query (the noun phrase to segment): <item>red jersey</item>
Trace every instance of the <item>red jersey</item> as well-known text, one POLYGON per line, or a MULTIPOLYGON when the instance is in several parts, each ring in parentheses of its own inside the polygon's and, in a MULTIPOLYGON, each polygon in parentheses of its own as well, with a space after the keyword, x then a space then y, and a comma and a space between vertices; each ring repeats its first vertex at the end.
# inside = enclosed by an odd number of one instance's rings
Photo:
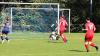
POLYGON ((95 30, 95 26, 92 22, 88 22, 85 24, 86 30, 86 34, 87 38, 91 36, 93 36, 95 30))
POLYGON ((65 19, 62 18, 64 17, 60 17, 60 30, 65 30, 67 28, 65 28, 67 25, 67 23, 65 19))

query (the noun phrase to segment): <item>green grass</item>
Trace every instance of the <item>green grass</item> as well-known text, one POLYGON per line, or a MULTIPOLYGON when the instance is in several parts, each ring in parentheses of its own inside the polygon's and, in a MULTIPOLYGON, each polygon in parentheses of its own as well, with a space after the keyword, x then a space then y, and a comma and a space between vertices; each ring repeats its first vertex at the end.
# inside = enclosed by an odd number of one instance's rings
MULTIPOLYGON (((100 56, 100 51, 98 52, 96 52, 95 48, 91 47, 90 48, 91 51, 88 53, 86 51, 84 45, 84 33, 71 33, 69 36, 66 32, 65 35, 68 36, 68 43, 66 44, 65 45, 60 37, 60 40, 52 42, 49 42, 48 39, 49 33, 13 33, 15 34, 10 34, 11 41, 8 43, 5 42, 4 44, 0 44, 0 56, 100 56)), ((95 33, 93 41, 94 42, 100 47, 100 33, 95 33)))

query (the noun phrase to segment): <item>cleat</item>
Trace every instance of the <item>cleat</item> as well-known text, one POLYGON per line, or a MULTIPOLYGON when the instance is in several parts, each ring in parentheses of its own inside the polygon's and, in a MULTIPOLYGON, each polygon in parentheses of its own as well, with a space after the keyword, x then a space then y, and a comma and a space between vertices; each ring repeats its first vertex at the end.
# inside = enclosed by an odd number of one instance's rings
POLYGON ((86 51, 89 52, 89 50, 86 51))
POLYGON ((95 46, 96 50, 97 52, 99 48, 98 47, 98 46, 95 46))
POLYGON ((4 40, 2 40, 2 45, 4 42, 4 40))
POLYGON ((7 43, 11 42, 9 41, 11 40, 7 40, 7 43))

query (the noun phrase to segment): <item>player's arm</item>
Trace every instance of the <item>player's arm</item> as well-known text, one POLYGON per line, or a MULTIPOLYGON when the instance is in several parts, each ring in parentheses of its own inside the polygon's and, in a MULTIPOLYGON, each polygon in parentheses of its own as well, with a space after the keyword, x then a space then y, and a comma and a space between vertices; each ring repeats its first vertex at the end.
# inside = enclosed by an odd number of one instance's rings
POLYGON ((96 29, 95 24, 94 26, 94 32, 96 29))
POLYGON ((82 29, 83 32, 84 30, 87 31, 89 29, 82 29))
POLYGON ((85 23, 85 29, 82 29, 83 32, 84 30, 87 31, 88 29, 88 27, 85 23))
POLYGON ((66 26, 68 26, 67 20, 66 22, 66 26))

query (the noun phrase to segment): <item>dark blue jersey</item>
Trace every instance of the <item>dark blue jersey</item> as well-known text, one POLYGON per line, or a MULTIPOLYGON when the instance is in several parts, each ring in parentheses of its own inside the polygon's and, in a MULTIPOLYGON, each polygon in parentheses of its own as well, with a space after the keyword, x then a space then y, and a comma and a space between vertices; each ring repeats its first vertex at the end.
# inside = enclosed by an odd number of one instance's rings
POLYGON ((9 31, 9 26, 10 26, 8 22, 6 23, 4 23, 2 31, 9 31))

